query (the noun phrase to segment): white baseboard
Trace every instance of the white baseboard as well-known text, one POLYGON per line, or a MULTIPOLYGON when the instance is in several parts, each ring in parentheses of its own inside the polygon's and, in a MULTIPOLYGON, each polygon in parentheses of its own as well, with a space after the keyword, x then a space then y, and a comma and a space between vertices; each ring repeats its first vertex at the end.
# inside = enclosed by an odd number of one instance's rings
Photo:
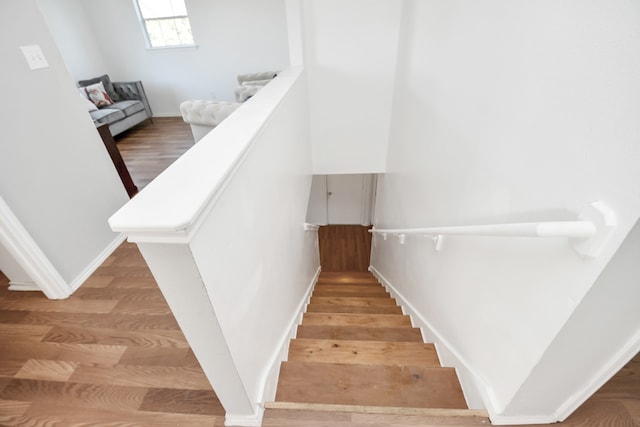
POLYGON ((41 290, 35 283, 31 282, 17 282, 11 281, 10 280, 8 289, 11 291, 41 291, 41 290))
POLYGON ((281 362, 286 361, 288 354, 290 340, 296 337, 297 327, 301 322, 306 307, 309 302, 313 288, 319 277, 321 270, 319 266, 316 272, 312 279, 308 285, 304 296, 299 303, 295 315, 291 319, 285 333, 282 336, 278 344, 277 349, 272 356, 269 364, 270 368, 263 378, 262 383, 262 387, 263 393, 261 402, 274 401, 281 362))
POLYGON ((20 221, 0 196, 0 239, 0 243, 15 260, 31 280, 38 284, 39 289, 50 299, 63 299, 68 297, 71 293, 68 285, 20 221))
POLYGON ((505 416, 495 415, 490 418, 492 425, 522 425, 545 424, 552 424, 557 422, 556 418, 549 416, 505 416))
POLYGON ((121 244, 127 237, 123 234, 119 234, 87 267, 82 271, 70 285, 71 291, 72 293, 76 291, 95 271, 121 244))
POLYGON ((262 424, 262 420, 264 413, 264 408, 259 408, 256 414, 250 416, 246 415, 235 415, 227 413, 225 417, 225 421, 224 425, 228 427, 260 427, 262 424))
POLYGON ((440 358, 445 359, 450 363, 443 364, 447 366, 455 367, 460 381, 467 404, 472 409, 479 409, 488 411, 493 422, 494 407, 493 399, 491 389, 482 378, 450 344, 415 308, 375 267, 370 266, 369 270, 380 282, 398 302, 402 307, 404 314, 409 315, 413 326, 419 327, 424 340, 434 342, 440 358), (445 358, 441 357, 444 355, 448 356, 445 358))

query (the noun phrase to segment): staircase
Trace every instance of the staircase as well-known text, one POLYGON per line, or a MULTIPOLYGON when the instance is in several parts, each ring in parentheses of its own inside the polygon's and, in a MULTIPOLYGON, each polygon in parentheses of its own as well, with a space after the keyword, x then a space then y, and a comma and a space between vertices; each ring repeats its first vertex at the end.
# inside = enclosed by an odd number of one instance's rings
POLYGON ((297 339, 291 340, 288 361, 282 363, 275 403, 268 404, 267 408, 278 408, 356 412, 410 414, 418 413, 461 416, 465 414, 478 415, 468 410, 454 368, 441 367, 433 344, 424 344, 419 329, 412 327, 409 317, 402 314, 401 309, 369 272, 323 272, 316 285, 302 322, 297 331, 297 339))

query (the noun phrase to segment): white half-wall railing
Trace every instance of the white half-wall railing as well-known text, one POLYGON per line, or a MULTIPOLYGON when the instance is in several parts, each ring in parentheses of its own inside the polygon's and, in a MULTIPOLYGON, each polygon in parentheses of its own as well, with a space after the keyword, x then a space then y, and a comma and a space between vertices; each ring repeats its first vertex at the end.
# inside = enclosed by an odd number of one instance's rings
POLYGON ((461 226, 429 227, 394 229, 370 229, 371 234, 382 236, 385 241, 388 235, 398 236, 400 244, 405 244, 407 236, 414 235, 429 237, 433 239, 436 252, 441 250, 444 236, 479 236, 567 238, 576 251, 582 256, 593 257, 597 255, 611 233, 616 224, 615 214, 603 202, 593 202, 583 208, 580 213, 577 221, 552 221, 461 226))

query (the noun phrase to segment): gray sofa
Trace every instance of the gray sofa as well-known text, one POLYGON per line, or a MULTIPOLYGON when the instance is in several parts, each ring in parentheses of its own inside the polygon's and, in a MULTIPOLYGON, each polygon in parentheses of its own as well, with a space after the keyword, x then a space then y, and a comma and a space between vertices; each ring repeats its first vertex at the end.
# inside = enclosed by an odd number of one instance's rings
POLYGON ((107 124, 112 135, 115 136, 148 119, 152 119, 152 112, 141 81, 128 82, 112 82, 107 74, 98 77, 79 81, 78 86, 82 88, 101 82, 102 82, 105 90, 114 103, 89 112, 96 126, 107 124))

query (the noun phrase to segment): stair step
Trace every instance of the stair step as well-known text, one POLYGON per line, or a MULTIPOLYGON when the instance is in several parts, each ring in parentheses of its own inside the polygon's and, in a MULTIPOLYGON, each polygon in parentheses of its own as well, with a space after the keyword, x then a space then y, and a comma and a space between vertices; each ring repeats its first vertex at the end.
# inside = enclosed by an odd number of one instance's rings
POLYGON ((383 287, 379 285, 336 285, 316 284, 313 294, 319 296, 347 296, 388 297, 389 295, 383 287))
POLYGON ((393 328, 385 327, 374 328, 362 327, 355 327, 333 326, 321 325, 323 326, 298 326, 297 331, 297 338, 324 339, 351 340, 381 341, 392 342, 424 342, 420 330, 417 328, 397 327, 393 328))
MULTIPOLYGON (((287 410, 310 411, 355 413, 362 414, 396 415, 405 416, 440 417, 447 417, 448 420, 452 417, 458 417, 479 418, 476 423, 463 425, 488 425, 490 420, 480 419, 489 417, 487 410, 465 409, 429 408, 393 407, 354 405, 324 404, 289 402, 277 402, 265 402, 265 409, 272 410, 287 410)), ((414 425, 431 425, 426 419, 424 423, 414 425)))
POLYGON ((331 305, 354 306, 397 306, 396 301, 389 297, 384 298, 376 297, 334 297, 312 296, 310 300, 310 304, 331 305))
POLYGON ((357 278, 374 279, 373 273, 366 271, 337 271, 333 272, 329 271, 321 271, 320 278, 345 278, 349 279, 353 278, 357 278))
POLYGON ((412 327, 411 322, 408 316, 397 314, 369 314, 333 313, 306 313, 303 317, 302 326, 360 326, 369 328, 384 327, 412 327))
POLYGON ((404 365, 440 367, 439 360, 433 344, 429 344, 414 342, 390 342, 335 340, 315 339, 295 339, 290 342, 288 361, 353 364, 370 365, 374 364, 387 365, 404 365))
POLYGON ((400 306, 395 306, 391 305, 385 306, 344 306, 332 304, 333 305, 313 304, 307 305, 307 313, 347 313, 362 314, 366 313, 373 314, 403 314, 400 306))
POLYGON ((390 294, 386 293, 378 292, 361 292, 339 291, 326 291, 319 289, 315 289, 312 294, 313 297, 336 298, 376 298, 380 299, 391 298, 390 294))
POLYGON ((308 362, 283 362, 280 371, 280 376, 276 396, 276 401, 312 403, 425 408, 442 408, 467 409, 465 401, 454 368, 415 366, 382 366, 335 364, 308 362))
POLYGON ((378 283, 375 277, 372 276, 371 273, 320 273, 320 275, 318 278, 318 282, 325 283, 342 283, 349 284, 360 283, 365 284, 374 283, 378 283))
POLYGON ((318 284, 332 286, 381 286, 379 282, 373 278, 368 279, 362 278, 350 278, 352 279, 344 278, 336 279, 324 278, 320 277, 317 282, 318 284))

